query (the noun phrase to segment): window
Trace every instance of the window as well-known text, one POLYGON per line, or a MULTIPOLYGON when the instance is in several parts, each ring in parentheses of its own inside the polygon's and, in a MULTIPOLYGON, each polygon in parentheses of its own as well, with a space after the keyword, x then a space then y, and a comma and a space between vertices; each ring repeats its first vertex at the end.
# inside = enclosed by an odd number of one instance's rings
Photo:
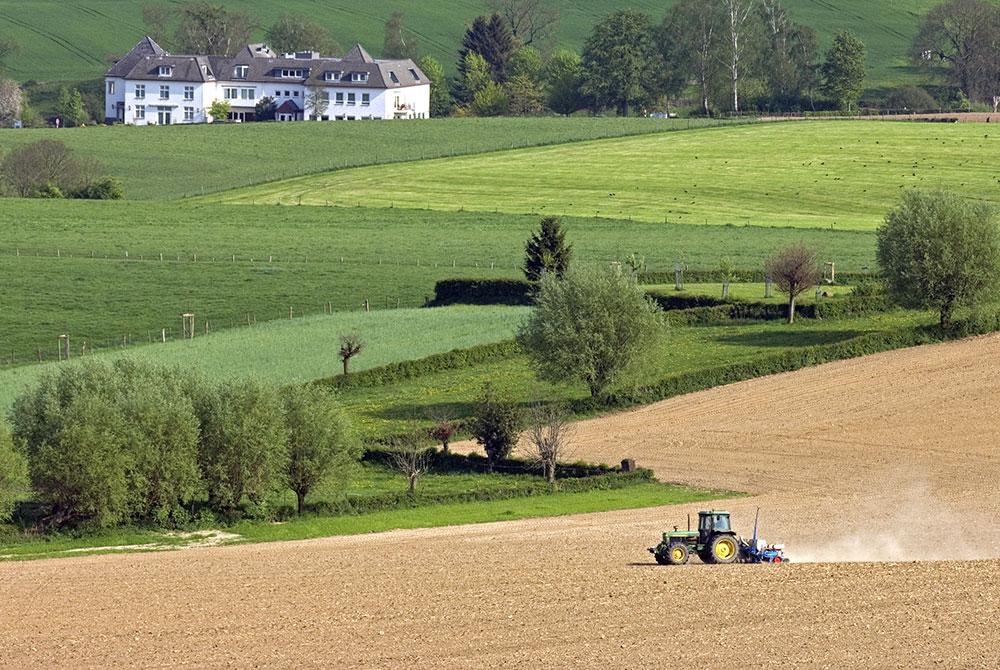
POLYGON ((113 95, 115 92, 115 82, 110 80, 107 84, 108 91, 107 91, 109 95, 113 95))
POLYGON ((184 86, 184 100, 194 100, 194 86, 184 86))
POLYGON ((304 70, 300 69, 282 69, 280 72, 280 76, 284 78, 302 78, 304 75, 304 70))
POLYGON ((321 94, 321 99, 329 104, 330 100, 330 93, 327 91, 323 91, 321 94))
POLYGON ((144 84, 136 84, 134 91, 134 97, 137 99, 145 99, 145 88, 146 88, 144 84))
POLYGON ((356 82, 364 82, 368 81, 369 75, 367 72, 353 72, 351 75, 351 81, 356 82))
POLYGON ((224 99, 229 100, 236 100, 239 96, 239 89, 229 87, 225 87, 223 90, 224 99))
POLYGON ((172 66, 168 65, 162 65, 158 67, 158 76, 172 76, 172 66))
POLYGON ((284 93, 284 96, 287 97, 291 97, 291 95, 290 91, 286 90, 284 93))
POLYGON ((234 67, 234 78, 239 79, 246 79, 248 75, 249 66, 245 65, 238 65, 234 67))
POLYGON ((293 91, 293 97, 298 97, 299 95, 299 91, 293 91))
POLYGON ((370 104, 370 94, 368 93, 362 93, 361 100, 361 105, 364 106, 369 106, 370 104))
POLYGON ((392 82, 392 83, 399 84, 399 80, 397 76, 394 72, 390 72, 390 78, 392 82))
POLYGON ((344 93, 342 92, 336 92, 335 95, 335 104, 339 105, 343 105, 344 103, 344 93))
POLYGON ((135 105, 135 120, 145 120, 145 105, 135 105))
POLYGON ((352 106, 356 104, 356 94, 352 92, 347 94, 347 105, 352 106))
POLYGON ((254 100, 256 96, 254 88, 240 88, 240 98, 243 100, 254 100))
POLYGON ((330 81, 340 81, 343 73, 340 71, 326 71, 325 74, 325 80, 330 81))
POLYGON ((194 121, 194 107, 184 107, 184 121, 194 121))
POLYGON ((411 68, 409 71, 415 81, 420 82, 421 80, 420 76, 416 70, 411 68))
POLYGON ((170 87, 166 85, 161 85, 160 88, 160 96, 159 94, 160 99, 168 99, 170 96, 170 87))

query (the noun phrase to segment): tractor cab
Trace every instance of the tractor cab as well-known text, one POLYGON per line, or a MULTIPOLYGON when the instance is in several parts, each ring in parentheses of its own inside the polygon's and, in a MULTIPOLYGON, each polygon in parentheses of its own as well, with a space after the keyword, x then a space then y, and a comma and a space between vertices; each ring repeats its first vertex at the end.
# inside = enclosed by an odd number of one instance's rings
POLYGON ((730 521, 730 513, 727 511, 712 510, 699 512, 699 519, 698 534, 699 544, 705 545, 709 544, 714 535, 721 533, 732 533, 732 529, 730 521))

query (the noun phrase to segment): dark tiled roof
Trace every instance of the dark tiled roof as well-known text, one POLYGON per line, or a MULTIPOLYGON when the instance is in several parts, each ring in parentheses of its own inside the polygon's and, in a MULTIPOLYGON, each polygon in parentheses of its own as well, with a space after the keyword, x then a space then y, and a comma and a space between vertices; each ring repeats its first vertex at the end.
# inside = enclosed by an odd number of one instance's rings
POLYGON ((412 60, 376 60, 358 43, 342 58, 321 57, 315 53, 277 55, 264 44, 250 44, 233 56, 173 56, 167 54, 149 38, 145 38, 134 49, 108 72, 107 76, 131 79, 153 79, 197 82, 215 80, 268 84, 295 83, 309 85, 333 85, 357 88, 389 89, 428 83, 427 78, 412 60), (171 77, 158 77, 157 68, 165 64, 175 66, 171 77), (281 77, 282 70, 302 70, 302 77, 281 77), (326 72, 341 72, 341 80, 326 80, 326 72), (246 76, 236 79, 236 66, 246 66, 246 76), (353 73, 368 74, 362 81, 351 81, 353 73), (127 58, 132 62, 130 68, 119 67, 127 58), (147 54, 150 44, 154 50, 147 54))
POLYGON ((144 36, 136 45, 136 46, 120 59, 116 61, 106 75, 110 77, 124 77, 132 70, 136 63, 145 57, 165 55, 166 53, 153 39, 148 36, 144 36))
POLYGON ((302 111, 300 107, 290 100, 285 100, 281 105, 276 108, 275 113, 282 113, 287 114, 296 113, 302 111))

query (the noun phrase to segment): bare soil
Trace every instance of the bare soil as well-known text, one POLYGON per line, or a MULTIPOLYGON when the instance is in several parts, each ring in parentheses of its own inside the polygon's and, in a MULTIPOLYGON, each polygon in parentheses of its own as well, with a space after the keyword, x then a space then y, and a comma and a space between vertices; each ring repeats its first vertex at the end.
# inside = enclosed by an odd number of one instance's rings
POLYGON ((286 543, 218 547, 180 552, 99 556, 0 564, 0 667, 514 667, 662 668, 672 665, 766 667, 964 668, 997 666, 1000 653, 1000 524, 1000 451, 1000 337, 994 336, 879 355, 723 387, 578 425, 575 457, 611 461, 631 456, 666 480, 751 492, 753 496, 718 503, 732 509, 737 526, 748 533, 758 505, 766 538, 786 543, 796 563, 779 566, 655 566, 646 550, 667 526, 683 523, 695 505, 286 543))

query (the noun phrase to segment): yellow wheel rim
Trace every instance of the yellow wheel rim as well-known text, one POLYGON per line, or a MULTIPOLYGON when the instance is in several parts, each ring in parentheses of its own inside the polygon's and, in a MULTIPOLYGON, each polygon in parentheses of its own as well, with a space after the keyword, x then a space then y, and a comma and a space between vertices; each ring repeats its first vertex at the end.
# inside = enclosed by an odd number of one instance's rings
POLYGON ((715 552, 718 559, 728 559, 734 554, 735 550, 733 543, 729 540, 724 540, 717 543, 716 545, 715 552))
POLYGON ((675 547, 672 552, 672 556, 673 560, 678 561, 682 560, 683 556, 683 551, 680 547, 675 547))

